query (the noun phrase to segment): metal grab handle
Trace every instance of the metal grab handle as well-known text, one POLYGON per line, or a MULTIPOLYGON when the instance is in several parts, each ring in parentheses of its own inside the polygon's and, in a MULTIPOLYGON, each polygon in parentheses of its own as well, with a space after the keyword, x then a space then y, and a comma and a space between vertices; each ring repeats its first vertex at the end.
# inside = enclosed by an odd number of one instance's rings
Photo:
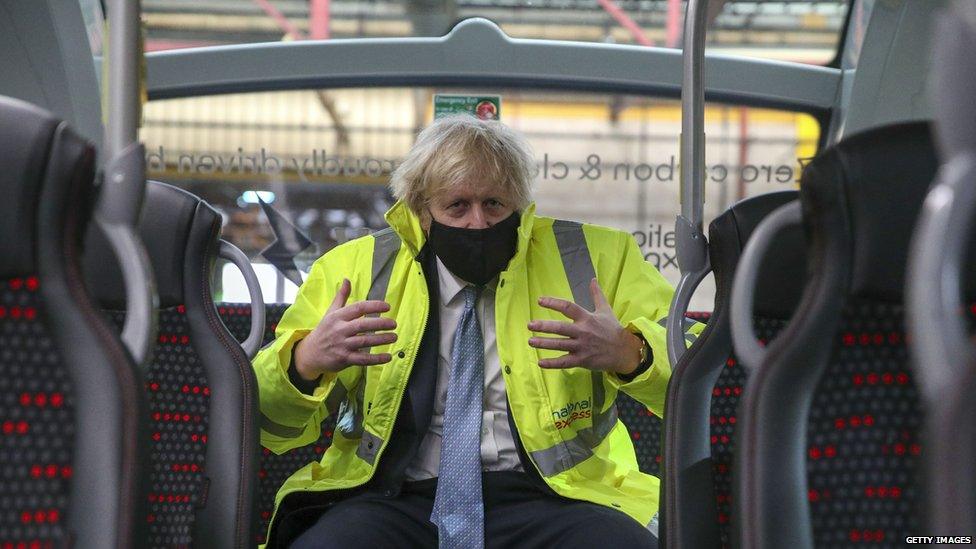
POLYGON ((676 287, 666 324, 667 342, 667 350, 670 363, 673 369, 687 348, 686 345, 687 339, 684 332, 685 318, 691 298, 697 288, 711 270, 707 268, 699 272, 683 274, 676 287))
POLYGON ((131 226, 123 223, 113 223, 96 214, 95 222, 105 236, 117 258, 122 272, 126 296, 126 316, 121 338, 137 366, 141 366, 146 363, 156 336, 158 301, 151 264, 142 242, 131 226))
POLYGON ((755 286, 762 260, 777 233, 788 226, 797 225, 802 222, 802 213, 799 201, 795 200, 778 208, 768 215, 757 227, 747 244, 739 261, 734 278, 730 304, 730 316, 732 340, 733 346, 740 363, 751 369, 759 368, 767 352, 758 342, 758 338, 753 327, 753 303, 755 292, 755 286))
POLYGON ((683 320, 694 291, 710 271, 706 239, 702 231, 704 195, 704 97, 703 74, 705 39, 705 28, 708 0, 688 0, 684 30, 682 100, 681 166, 680 181, 681 213, 676 220, 677 256, 681 276, 671 302, 667 324, 668 357, 673 369, 686 349, 683 328, 683 320))
POLYGON ((710 264, 707 252, 707 243, 702 232, 683 216, 678 216, 676 223, 676 236, 678 247, 682 252, 678 259, 682 275, 677 285, 670 304, 666 327, 668 358, 673 369, 686 349, 684 333, 684 318, 693 294, 701 282, 710 271, 710 264))
POLYGON ((249 335, 241 345, 248 358, 252 360, 260 348, 264 333, 266 321, 266 313, 264 300, 260 285, 255 272, 247 256, 238 248, 225 240, 221 240, 218 255, 222 258, 236 265, 243 275, 250 295, 251 305, 251 323, 249 335))
POLYGON ((927 196, 912 242, 909 256, 907 294, 909 309, 907 321, 915 342, 912 349, 916 363, 925 367, 918 370, 921 390, 931 399, 936 399, 960 379, 961 372, 969 367, 971 357, 976 356, 976 351, 970 343, 966 323, 960 311, 963 307, 963 278, 968 240, 959 235, 971 236, 976 214, 976 155, 966 154, 957 156, 943 166, 934 186, 927 196))

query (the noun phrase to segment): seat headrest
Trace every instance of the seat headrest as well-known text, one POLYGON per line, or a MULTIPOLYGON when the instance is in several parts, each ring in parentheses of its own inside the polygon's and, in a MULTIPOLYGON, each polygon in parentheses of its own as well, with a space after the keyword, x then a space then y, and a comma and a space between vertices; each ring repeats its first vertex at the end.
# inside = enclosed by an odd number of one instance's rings
MULTIPOLYGON (((709 252, 716 280, 716 307, 726 300, 730 292, 735 270, 747 241, 763 219, 773 211, 791 201, 798 199, 799 193, 795 191, 781 191, 748 198, 735 204, 713 220, 709 227, 709 252)), ((804 237, 801 227, 792 227, 782 231, 777 235, 764 258, 759 270, 754 303, 754 314, 761 317, 785 319, 790 317, 800 299, 806 270, 804 237)))
POLYGON ((11 278, 18 275, 36 272, 37 268, 35 251, 37 232, 38 201, 44 179, 44 174, 58 122, 50 113, 23 101, 0 96, 0 167, 0 192, 4 198, 0 211, 0 233, 3 237, 0 241, 0 278, 11 278))
MULTIPOLYGON (((186 303, 185 288, 185 277, 189 275, 209 276, 210 273, 188 273, 189 256, 201 249, 216 252, 216 242, 219 238, 220 215, 205 202, 192 194, 170 185, 148 180, 138 227, 138 232, 148 253, 154 273, 160 308, 167 308, 186 303)), ((84 257, 85 276, 90 290, 103 308, 117 310, 125 309, 124 285, 117 262, 101 232, 93 229, 88 236, 88 251, 84 257)))
POLYGON ((921 207, 938 168, 938 163, 928 122, 910 122, 876 128, 848 137, 817 156, 807 167, 802 176, 801 191, 805 227, 811 242, 815 235, 837 244, 830 249, 846 251, 836 253, 847 256, 817 258, 827 264, 842 262, 850 267, 849 291, 855 296, 893 302, 902 301, 909 244, 921 207))
MULTIPOLYGON (((63 194, 70 192, 72 182, 79 178, 88 178, 89 186, 94 177, 94 149, 85 141, 73 133, 66 124, 40 108, 16 99, 0 96, 0 196, 4 196, 0 208, 0 274, 0 278, 10 278, 38 271, 38 247, 43 245, 56 246, 56 242, 40 243, 41 227, 62 227, 67 223, 83 226, 90 214, 91 196, 87 196, 84 204, 67 204, 71 211, 63 211, 56 206, 63 203, 63 194), (68 213, 75 214, 70 219, 65 217, 68 213)), ((64 236, 62 230, 43 231, 58 238, 64 236)))

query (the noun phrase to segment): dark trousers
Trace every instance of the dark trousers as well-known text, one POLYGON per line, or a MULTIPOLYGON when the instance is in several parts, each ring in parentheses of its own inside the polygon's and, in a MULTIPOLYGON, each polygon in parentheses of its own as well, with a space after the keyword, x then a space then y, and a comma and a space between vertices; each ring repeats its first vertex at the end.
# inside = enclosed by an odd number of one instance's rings
MULTIPOLYGON (((523 472, 485 472, 483 476, 483 492, 486 548, 575 547, 604 547, 657 548, 657 540, 649 531, 624 513, 596 504, 564 498, 542 492, 523 472)), ((436 478, 417 482, 406 482, 399 496, 392 498, 367 491, 336 503, 290 546, 297 549, 356 548, 378 549, 411 547, 418 548, 437 547, 438 529, 429 521, 436 490, 436 478)))

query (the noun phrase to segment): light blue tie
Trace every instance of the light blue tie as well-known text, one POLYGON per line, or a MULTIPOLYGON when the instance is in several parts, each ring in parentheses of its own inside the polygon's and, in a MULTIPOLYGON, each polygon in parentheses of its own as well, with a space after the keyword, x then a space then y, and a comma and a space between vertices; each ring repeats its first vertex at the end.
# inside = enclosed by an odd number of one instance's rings
POLYGON ((431 520, 438 528, 440 549, 484 548, 484 515, 481 478, 481 454, 482 400, 484 377, 484 351, 482 335, 475 308, 481 290, 469 285, 462 290, 465 302, 463 311, 454 336, 443 426, 438 482, 431 520))

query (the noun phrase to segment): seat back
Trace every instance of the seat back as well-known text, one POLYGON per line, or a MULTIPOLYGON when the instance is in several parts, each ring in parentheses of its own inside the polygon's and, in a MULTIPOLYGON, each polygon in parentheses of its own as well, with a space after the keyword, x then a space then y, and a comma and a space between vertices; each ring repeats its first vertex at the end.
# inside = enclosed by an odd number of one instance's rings
MULTIPOLYGON (((797 191, 784 191, 750 198, 736 204, 713 221, 709 228, 709 251, 716 287, 714 310, 703 332, 674 368, 669 386, 665 424, 665 461, 663 482, 664 506, 662 539, 668 547, 715 547, 728 545, 731 509, 732 451, 734 443, 738 401, 746 381, 746 374, 732 351, 729 320, 729 298, 734 272, 745 244, 758 224, 773 210, 799 197, 797 191)), ((761 280, 754 308, 755 329, 763 338, 772 339, 786 322, 799 300, 805 268, 802 231, 798 229, 780 234, 760 271, 761 280)))
MULTIPOLYGON (((256 378, 243 350, 221 321, 211 293, 211 281, 220 241, 221 215, 193 194, 165 184, 149 181, 139 224, 139 234, 146 244, 157 281, 159 300, 158 342, 146 372, 150 411, 151 442, 149 446, 151 466, 148 521, 149 546, 243 547, 252 545, 259 446, 257 419, 258 399, 256 378)), ((95 246, 86 259, 86 273, 102 306, 120 329, 124 320, 125 290, 117 269, 102 257, 105 246, 95 246)))
POLYGON ((0 210, 0 444, 0 478, 4 478, 4 496, 0 500, 0 546, 133 547, 141 542, 137 517, 141 517, 140 454, 144 409, 141 378, 118 338, 99 315, 83 285, 80 268, 81 238, 90 220, 95 196, 93 147, 48 113, 23 102, 0 97, 0 192, 5 198, 0 210))
POLYGON ((907 123, 875 129, 848 138, 820 154, 804 171, 801 198, 809 267, 807 282, 798 310, 754 372, 740 404, 736 488, 736 541, 747 547, 833 547, 864 543, 899 544, 919 529, 916 505, 920 488, 916 467, 921 448, 918 429, 922 416, 914 383, 908 370, 902 293, 909 238, 937 164, 927 123, 907 123))
POLYGON ((976 43, 976 3, 958 2, 943 12, 937 24, 932 83, 936 135, 942 162, 938 177, 929 192, 913 236, 907 285, 908 329, 914 343, 912 347, 913 364, 925 410, 923 466, 926 484, 924 532, 976 532, 976 475, 972 474, 976 457, 976 398, 976 354, 971 337, 976 317, 976 233, 971 222, 976 203, 976 115, 972 98, 976 88, 976 61, 971 52, 976 43))

